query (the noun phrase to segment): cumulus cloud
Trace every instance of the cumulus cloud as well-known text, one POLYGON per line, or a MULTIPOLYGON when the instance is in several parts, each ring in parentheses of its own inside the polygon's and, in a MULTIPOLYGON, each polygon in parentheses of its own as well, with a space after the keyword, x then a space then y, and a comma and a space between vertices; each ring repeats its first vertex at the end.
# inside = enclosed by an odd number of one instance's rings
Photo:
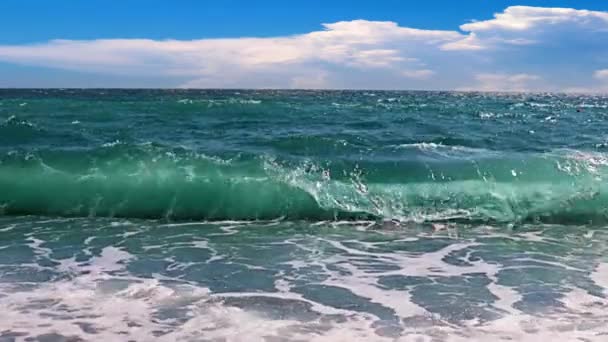
MULTIPOLYGON (((283 82, 270 82, 279 86, 323 86, 328 70, 334 65, 359 69, 384 69, 416 64, 418 60, 409 55, 449 41, 461 38, 461 34, 453 31, 423 30, 401 27, 393 22, 376 22, 360 20, 328 24, 324 24, 324 30, 295 36, 267 38, 206 39, 187 41, 169 40, 159 41, 143 39, 108 39, 84 41, 56 40, 40 44, 8 46, 0 46, 0 60, 14 63, 82 71, 136 75, 154 73, 160 73, 168 76, 193 78, 186 85, 206 84, 213 80, 231 78, 228 82, 224 81, 219 85, 250 79, 252 75, 283 75, 283 82), (314 73, 307 79, 304 71, 312 66, 319 68, 324 65, 323 71, 314 73)), ((424 76, 424 71, 417 76, 424 76)))
MULTIPOLYGON (((608 33, 608 12, 581 10, 566 8, 548 8, 524 6, 510 6, 504 12, 495 14, 493 19, 471 22, 460 26, 461 30, 470 33, 463 40, 446 44, 443 49, 454 50, 465 50, 494 48, 503 45, 528 45, 554 43, 548 39, 556 34, 566 34, 574 32, 588 37, 593 36, 598 39, 598 34, 605 37, 608 33)), ((579 41, 583 38, 579 36, 579 41)))
POLYGON ((480 50, 484 49, 482 42, 478 38, 474 32, 469 34, 469 35, 462 39, 447 43, 443 44, 441 47, 442 50, 448 51, 452 50, 456 51, 461 50, 461 51, 472 50, 480 50))
POLYGON ((599 11, 579 10, 568 8, 548 8, 524 6, 510 6, 502 13, 495 14, 494 19, 482 21, 477 21, 462 25, 461 29, 465 31, 475 31, 479 32, 484 31, 502 30, 517 31, 525 31, 535 27, 539 27, 549 25, 560 25, 565 23, 586 26, 594 29, 598 24, 603 25, 608 24, 608 13, 599 11))
POLYGON ((210 87, 335 88, 400 88, 502 90, 560 90, 591 85, 590 81, 600 82, 608 76, 605 68, 608 58, 608 12, 555 8, 512 6, 488 19, 463 24, 459 30, 434 30, 410 28, 388 21, 354 20, 323 24, 320 30, 298 35, 263 38, 250 37, 222 39, 176 40, 126 39, 71 40, 53 40, 43 43, 19 45, 0 45, 0 61, 29 66, 37 66, 81 72, 134 77, 154 76, 166 79, 166 83, 155 86, 210 87))
POLYGON ((17 63, 42 65, 69 69, 110 68, 127 69, 138 66, 144 67, 162 63, 170 66, 169 72, 174 73, 186 72, 183 67, 189 72, 193 66, 199 67, 202 72, 211 68, 218 63, 231 63, 247 68, 269 65, 323 61, 363 67, 384 67, 399 62, 411 60, 399 53, 404 51, 377 47, 388 41, 398 41, 402 43, 434 44, 460 37, 459 33, 447 31, 432 31, 403 28, 392 22, 374 22, 357 20, 350 22, 342 22, 324 25, 326 30, 290 37, 262 38, 209 39, 186 41, 169 40, 159 41, 143 39, 108 39, 84 41, 54 40, 47 43, 21 46, 0 46, 0 59, 17 63))

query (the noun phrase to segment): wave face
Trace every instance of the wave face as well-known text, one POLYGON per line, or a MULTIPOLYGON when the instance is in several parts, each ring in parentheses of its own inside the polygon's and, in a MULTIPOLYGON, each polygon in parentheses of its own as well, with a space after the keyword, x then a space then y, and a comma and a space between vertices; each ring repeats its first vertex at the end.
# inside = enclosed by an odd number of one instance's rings
POLYGON ((34 154, 12 154, 2 159, 0 166, 0 201, 3 214, 11 215, 95 216, 208 220, 302 219, 311 220, 351 219, 390 219, 404 221, 429 221, 464 220, 501 222, 542 221, 598 221, 608 217, 608 197, 603 179, 607 172, 608 155, 567 151, 530 155, 506 155, 488 151, 468 151, 464 159, 462 148, 454 147, 424 146, 419 148, 442 157, 420 161, 360 162, 334 160, 330 163, 289 161, 263 156, 238 156, 231 159, 213 158, 183 150, 171 150, 157 146, 132 146, 114 145, 91 151, 53 152, 34 154))
POLYGON ((0 96, 0 212, 5 215, 93 216, 186 220, 258 220, 279 219, 328 220, 359 219, 408 221, 555 222, 604 222, 608 216, 608 198, 604 183, 608 161, 604 132, 608 129, 604 116, 608 100, 604 97, 519 94, 489 94, 374 92, 228 91, 33 91, 2 90, 0 96))

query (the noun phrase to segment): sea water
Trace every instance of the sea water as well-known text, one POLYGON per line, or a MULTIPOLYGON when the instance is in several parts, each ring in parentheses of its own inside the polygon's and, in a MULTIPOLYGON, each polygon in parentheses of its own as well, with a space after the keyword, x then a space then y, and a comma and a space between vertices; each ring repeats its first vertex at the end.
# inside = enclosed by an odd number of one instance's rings
POLYGON ((359 91, 191 90, 67 90, 0 90, 0 341, 152 341, 539 341, 606 341, 608 337, 608 156, 608 97, 590 95, 359 91))

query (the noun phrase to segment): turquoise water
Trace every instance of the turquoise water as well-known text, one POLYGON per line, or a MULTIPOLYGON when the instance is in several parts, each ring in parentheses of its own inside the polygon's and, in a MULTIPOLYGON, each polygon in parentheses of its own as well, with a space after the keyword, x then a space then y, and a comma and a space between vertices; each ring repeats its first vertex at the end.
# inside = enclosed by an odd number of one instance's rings
POLYGON ((0 90, 0 308, 0 340, 51 340, 317 341, 535 341, 539 339, 601 341, 608 335, 608 264, 605 256, 608 242, 608 197, 604 180, 608 173, 608 97, 584 95, 459 93, 448 92, 108 90, 0 90))

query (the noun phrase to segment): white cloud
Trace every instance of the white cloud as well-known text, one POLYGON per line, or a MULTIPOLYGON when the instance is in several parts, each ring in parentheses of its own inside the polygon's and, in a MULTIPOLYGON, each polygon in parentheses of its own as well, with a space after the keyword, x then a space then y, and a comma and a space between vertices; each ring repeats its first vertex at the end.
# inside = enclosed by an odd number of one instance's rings
POLYGON ((445 51, 456 50, 480 50, 484 48, 482 44, 478 39, 474 32, 469 34, 466 38, 443 44, 440 48, 445 51))
POLYGON ((254 74, 258 76, 263 73, 283 75, 283 82, 270 82, 277 86, 323 86, 327 76, 310 78, 301 75, 313 65, 318 69, 325 65, 321 74, 327 75, 332 66, 362 69, 383 69, 407 66, 418 61, 408 54, 461 38, 461 34, 453 31, 423 30, 401 27, 393 22, 378 22, 355 20, 322 25, 325 30, 287 37, 262 38, 208 39, 187 41, 169 40, 159 41, 143 39, 110 39, 83 41, 55 40, 43 44, 0 46, 0 60, 20 64, 41 66, 79 71, 133 75, 161 74, 173 77, 190 77, 186 85, 206 84, 228 76, 233 79, 220 82, 219 87, 228 83, 238 84, 242 80, 245 84, 254 74))
POLYGON ((110 39, 83 41, 55 40, 42 44, 7 46, 0 46, 0 59, 11 62, 49 66, 68 69, 113 68, 129 68, 135 66, 153 66, 158 63, 169 64, 171 73, 181 73, 186 66, 189 73, 192 67, 197 67, 196 71, 204 73, 218 64, 234 64, 246 68, 270 65, 319 61, 365 67, 385 67, 400 62, 414 60, 402 55, 404 51, 393 49, 381 48, 385 42, 396 42, 403 44, 432 45, 462 37, 458 32, 419 30, 401 27, 392 22, 377 22, 357 20, 323 25, 327 30, 287 37, 261 38, 208 39, 187 41, 169 40, 159 41, 143 39, 110 39))
POLYGON ((608 12, 581 10, 566 8, 551 8, 520 6, 510 6, 504 12, 495 14, 493 19, 472 22, 460 26, 461 30, 470 33, 467 37, 460 41, 444 44, 444 50, 476 50, 495 47, 503 45, 529 45, 549 43, 556 43, 548 39, 553 33, 566 34, 573 32, 587 36, 592 34, 597 38, 598 33, 608 34, 608 12))
POLYGON ((555 90, 591 88, 607 79, 608 47, 608 12, 555 8, 512 6, 490 19, 466 23, 460 27, 461 31, 417 29, 401 26, 394 22, 357 20, 323 24, 320 30, 298 35, 263 38, 247 37, 243 38, 184 40, 119 39, 80 40, 54 40, 43 43, 23 45, 0 45, 0 61, 10 63, 132 78, 154 77, 167 82, 152 86, 284 88, 416 88, 422 85, 427 89, 523 90, 555 90))
POLYGON ((598 70, 594 72, 594 76, 595 78, 600 80, 604 80, 608 81, 608 69, 601 69, 603 70, 598 70))
POLYGON ((550 25, 573 24, 595 28, 598 25, 608 25, 608 13, 604 12, 583 10, 579 10, 568 8, 549 8, 522 6, 510 6, 502 13, 495 14, 494 19, 469 23, 461 26, 462 31, 476 32, 505 30, 510 31, 525 31, 537 27, 550 25))
POLYGON ((527 74, 523 73, 517 74, 483 73, 485 74, 479 74, 475 76, 477 83, 471 87, 464 87, 459 90, 487 91, 531 91, 540 90, 539 81, 541 81, 541 77, 537 75, 527 74))

